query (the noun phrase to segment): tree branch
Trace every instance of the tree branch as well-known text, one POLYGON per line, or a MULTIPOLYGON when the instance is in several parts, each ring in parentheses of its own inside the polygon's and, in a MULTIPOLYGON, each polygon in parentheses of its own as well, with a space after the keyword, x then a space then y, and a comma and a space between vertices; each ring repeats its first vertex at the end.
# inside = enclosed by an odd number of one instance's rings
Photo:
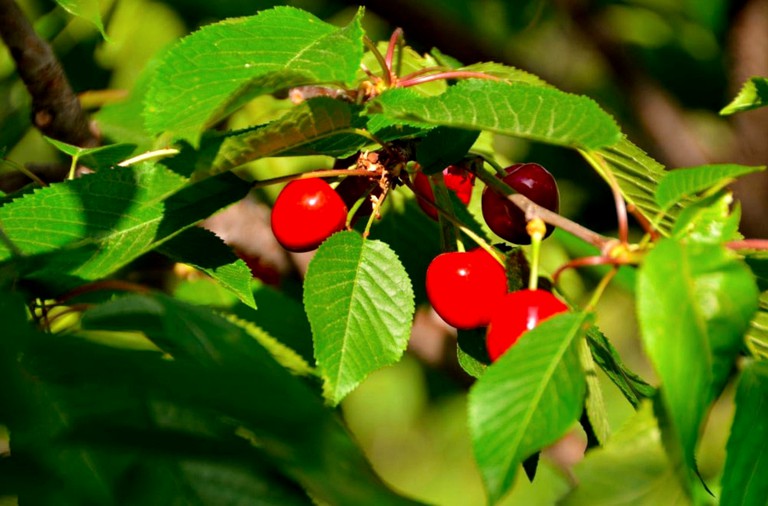
POLYGON ((98 144, 97 136, 92 132, 87 116, 82 110, 78 99, 74 93, 59 62, 48 44, 37 35, 32 26, 14 0, 0 0, 0 36, 8 47, 15 62, 19 75, 26 86, 32 98, 32 122, 43 134, 58 140, 82 147, 90 147, 98 144))

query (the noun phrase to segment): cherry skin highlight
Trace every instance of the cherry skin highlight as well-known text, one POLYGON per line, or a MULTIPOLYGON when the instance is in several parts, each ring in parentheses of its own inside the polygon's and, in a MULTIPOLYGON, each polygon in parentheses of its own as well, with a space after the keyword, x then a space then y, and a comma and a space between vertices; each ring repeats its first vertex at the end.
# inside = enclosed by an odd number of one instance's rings
POLYGON ((491 317, 486 336, 486 346, 492 362, 497 360, 504 352, 517 342, 525 332, 534 328, 540 323, 550 317, 568 310, 567 306, 551 293, 540 289, 534 290, 525 289, 506 294, 495 308, 491 317))
POLYGON ((426 286, 428 299, 439 316, 448 324, 459 329, 466 330, 487 325, 494 307, 504 296, 507 291, 507 281, 504 267, 485 250, 479 248, 466 252, 453 252, 440 254, 432 260, 426 272, 426 286))
POLYGON ((348 210, 342 199, 326 181, 318 178, 292 180, 287 184, 278 196, 272 209, 271 220, 272 231, 280 244, 287 250, 295 252, 303 252, 315 249, 332 234, 344 229, 348 210))
MULTIPOLYGON (((457 166, 449 165, 443 172, 443 177, 447 188, 455 194, 463 204, 467 205, 470 200, 474 183, 475 175, 457 166)), ((434 202, 434 194, 427 175, 420 171, 415 174, 414 181, 414 186, 417 192, 427 199, 417 198, 417 202, 422 210, 436 222, 438 219, 438 210, 428 202, 434 202)))
MULTIPOLYGON (((534 163, 514 164, 505 169, 506 175, 502 180, 516 191, 527 197, 535 203, 553 212, 559 212, 559 191, 554 177, 541 165, 534 163)), ((483 191, 481 204, 483 216, 490 229, 500 237, 514 244, 530 244, 531 239, 526 230, 526 221, 524 213, 504 196, 494 191, 490 187, 486 187, 483 191)), ((551 234, 554 228, 548 224, 545 237, 551 234)))

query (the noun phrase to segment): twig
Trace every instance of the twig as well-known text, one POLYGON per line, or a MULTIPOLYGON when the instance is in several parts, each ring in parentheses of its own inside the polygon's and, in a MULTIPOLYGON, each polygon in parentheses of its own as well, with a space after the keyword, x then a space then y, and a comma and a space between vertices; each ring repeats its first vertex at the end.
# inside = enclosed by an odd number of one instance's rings
POLYGON ((73 91, 60 64, 49 45, 36 34, 31 24, 14 0, 0 0, 0 36, 7 46, 15 62, 19 75, 26 86, 32 98, 32 123, 43 133, 49 137, 81 147, 92 147, 98 145, 98 140, 92 131, 87 117, 81 108, 80 103, 73 91))
POLYGON ((373 177, 381 174, 381 171, 376 170, 356 169, 329 169, 323 170, 311 171, 283 176, 262 180, 257 180, 252 183, 252 188, 258 188, 280 183, 289 182, 298 179, 321 178, 327 178, 341 176, 354 176, 373 177))

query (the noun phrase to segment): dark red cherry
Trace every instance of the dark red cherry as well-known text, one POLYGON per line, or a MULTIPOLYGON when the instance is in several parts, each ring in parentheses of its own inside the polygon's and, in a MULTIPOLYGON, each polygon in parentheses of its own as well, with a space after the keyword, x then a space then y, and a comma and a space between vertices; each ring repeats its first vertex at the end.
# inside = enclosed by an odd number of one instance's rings
POLYGON ((568 307, 551 293, 543 290, 531 290, 525 289, 506 294, 496 306, 491 317, 486 336, 486 345, 491 361, 495 361, 508 349, 517 342, 525 332, 536 327, 539 323, 556 314, 568 311, 568 307))
POLYGON ((501 264, 483 249, 478 248, 467 252, 453 252, 440 254, 432 260, 426 272, 426 288, 428 298, 432 306, 441 318, 450 325, 463 330, 484 326, 488 324, 493 309, 507 291, 507 282, 505 270, 501 264))
MULTIPOLYGON (((475 176, 474 174, 458 166, 450 165, 443 172, 443 177, 447 188, 455 193, 461 202, 466 205, 470 202, 475 176)), ((434 201, 434 194, 428 178, 425 174, 420 171, 416 173, 414 180, 414 187, 419 194, 424 196, 429 202, 424 199, 420 198, 417 199, 419 205, 424 212, 434 220, 438 220, 438 213, 435 207, 429 204, 434 201)))
POLYGON ((289 251, 302 252, 316 249, 328 236, 345 228, 347 208, 342 199, 326 181, 318 178, 295 179, 287 184, 278 196, 272 209, 271 220, 272 231, 280 244, 289 251))
MULTIPOLYGON (((534 163, 514 164, 505 169, 506 175, 502 180, 508 185, 537 204, 554 212, 559 212, 559 191, 554 177, 541 165, 534 163)), ((481 204, 483 216, 490 229, 500 237, 514 244, 530 244, 531 239, 526 230, 526 222, 524 213, 504 196, 494 191, 490 187, 486 187, 483 191, 481 204)), ((545 237, 551 234, 553 230, 553 226, 547 225, 547 230, 545 237)))

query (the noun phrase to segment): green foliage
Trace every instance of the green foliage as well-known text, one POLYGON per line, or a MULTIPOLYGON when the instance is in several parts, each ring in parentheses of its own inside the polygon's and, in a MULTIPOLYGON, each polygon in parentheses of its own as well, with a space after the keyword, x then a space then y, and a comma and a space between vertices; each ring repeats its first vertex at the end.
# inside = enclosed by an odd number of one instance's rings
POLYGON ((490 502, 495 504, 508 492, 521 463, 541 448, 554 442, 578 419, 582 410, 586 386, 579 359, 578 347, 588 324, 588 314, 580 313, 553 317, 531 331, 489 368, 472 388, 469 399, 469 420, 475 455, 489 495, 490 502))
POLYGON ((768 103, 768 79, 761 77, 753 77, 746 81, 735 98, 725 107, 720 112, 721 115, 729 115, 740 112, 747 111, 763 107, 768 103))
POLYGON ((337 404, 370 373, 379 368, 397 361, 407 346, 414 309, 412 289, 408 278, 397 257, 385 243, 362 238, 354 232, 343 232, 334 235, 322 244, 309 266, 304 285, 304 302, 313 333, 315 356, 320 373, 324 381, 324 390, 331 403, 337 404))
POLYGON ((59 5, 74 16, 82 17, 93 24, 99 31, 103 37, 107 38, 101 15, 101 2, 98 0, 56 0, 59 5))
POLYGON ((656 203, 665 210, 684 198, 693 196, 699 192, 713 188, 721 188, 740 176, 759 171, 765 170, 765 167, 751 167, 733 164, 719 164, 677 169, 668 173, 658 183, 655 195, 656 203))

